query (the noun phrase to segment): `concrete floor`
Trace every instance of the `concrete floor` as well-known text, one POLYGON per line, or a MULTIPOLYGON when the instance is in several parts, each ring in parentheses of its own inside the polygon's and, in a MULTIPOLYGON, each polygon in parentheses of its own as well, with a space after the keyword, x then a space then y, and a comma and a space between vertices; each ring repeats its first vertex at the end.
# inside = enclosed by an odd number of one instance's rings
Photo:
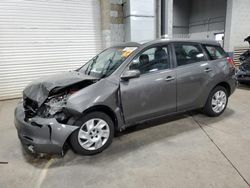
POLYGON ((215 118, 210 118, 198 113, 193 113, 185 114, 170 118, 166 118, 145 124, 126 131, 122 134, 114 139, 113 144, 104 152, 95 156, 79 156, 70 151, 62 158, 53 156, 42 158, 33 158, 22 151, 13 122, 13 112, 18 100, 0 101, 0 130, 1 134, 0 139, 0 162, 9 162, 6 164, 0 164, 0 188, 10 188, 17 187, 21 188, 32 187, 32 188, 41 187, 45 188, 52 187, 68 188, 69 187, 110 187, 117 187, 121 188, 126 187, 155 187, 159 188, 174 187, 233 187, 231 188, 249 187, 250 179, 250 87, 242 87, 236 91, 230 99, 228 107, 222 116, 215 118))

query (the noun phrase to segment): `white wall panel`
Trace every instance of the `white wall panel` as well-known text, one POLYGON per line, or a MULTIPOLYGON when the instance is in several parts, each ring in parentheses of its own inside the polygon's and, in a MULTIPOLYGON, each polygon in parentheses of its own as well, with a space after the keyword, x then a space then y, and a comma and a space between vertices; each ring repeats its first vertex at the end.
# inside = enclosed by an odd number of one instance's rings
POLYGON ((0 3, 0 89, 0 100, 19 97, 24 87, 31 81, 38 78, 64 71, 75 69, 80 66, 91 58, 101 50, 100 6, 98 0, 8 0, 1 0, 0 3))
POLYGON ((155 0, 126 0, 124 6, 125 4, 125 9, 124 14, 125 17, 130 16, 150 16, 154 17, 155 15, 155 0))
POLYGON ((142 43, 145 42, 152 40, 156 38, 156 22, 155 13, 156 15, 155 8, 155 0, 126 0, 124 4, 124 12, 125 20, 124 18, 125 26, 125 41, 128 42, 130 41, 142 43))
POLYGON ((126 18, 125 21, 126 26, 130 25, 129 26, 126 31, 127 31, 125 37, 126 35, 125 40, 128 41, 138 42, 140 43, 147 42, 151 40, 154 40, 156 36, 155 35, 155 18, 153 17, 140 17, 130 16, 126 18))
POLYGON ((227 11, 226 22, 225 43, 225 49, 230 52, 232 52, 236 49, 249 47, 248 43, 243 40, 250 35, 250 1, 248 0, 228 0, 227 3, 227 11))

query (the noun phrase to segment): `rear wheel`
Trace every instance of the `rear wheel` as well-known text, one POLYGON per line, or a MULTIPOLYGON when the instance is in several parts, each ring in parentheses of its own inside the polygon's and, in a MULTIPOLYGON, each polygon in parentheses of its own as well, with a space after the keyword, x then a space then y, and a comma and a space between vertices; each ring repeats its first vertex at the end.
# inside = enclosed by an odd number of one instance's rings
POLYGON ((204 113, 209 116, 214 117, 221 115, 223 113, 227 106, 228 100, 228 95, 227 91, 224 87, 220 86, 216 86, 212 91, 209 96, 205 106, 203 110, 204 113))
POLYGON ((109 116, 102 112, 93 112, 88 114, 75 123, 80 127, 71 135, 70 140, 70 142, 74 151, 82 155, 91 155, 96 154, 101 152, 105 149, 111 144, 114 134, 114 125, 112 120, 109 116))

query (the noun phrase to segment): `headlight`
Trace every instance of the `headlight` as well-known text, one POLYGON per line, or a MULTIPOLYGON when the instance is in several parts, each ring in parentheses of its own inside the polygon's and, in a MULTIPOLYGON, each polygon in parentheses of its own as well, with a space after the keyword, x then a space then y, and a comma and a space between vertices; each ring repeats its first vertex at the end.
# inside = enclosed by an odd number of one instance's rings
POLYGON ((56 96, 49 99, 47 99, 46 103, 45 101, 45 105, 49 108, 47 108, 49 114, 51 115, 55 115, 57 113, 62 111, 63 107, 65 107, 67 103, 67 100, 69 96, 69 94, 63 94, 65 95, 56 96))

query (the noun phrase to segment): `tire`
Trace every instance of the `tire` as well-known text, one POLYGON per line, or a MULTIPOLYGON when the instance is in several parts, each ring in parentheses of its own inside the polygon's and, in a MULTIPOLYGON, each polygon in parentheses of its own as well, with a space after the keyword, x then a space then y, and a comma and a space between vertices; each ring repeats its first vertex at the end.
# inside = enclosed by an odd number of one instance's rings
POLYGON ((207 116, 214 117, 220 116, 225 110, 227 106, 228 100, 228 93, 227 91, 224 87, 220 86, 216 86, 211 92, 208 97, 207 101, 203 109, 203 113, 207 115, 207 116), (216 101, 216 95, 217 97, 220 92, 221 94, 221 100, 216 101), (216 109, 216 104, 219 107, 217 108, 216 109), (212 104, 213 103, 215 104, 212 104))
POLYGON ((114 135, 114 124, 111 118, 106 114, 102 112, 92 112, 87 114, 81 118, 76 122, 76 125, 80 128, 75 131, 74 131, 70 137, 70 142, 73 150, 77 153, 83 155, 93 155, 101 152, 107 148, 112 142, 114 135))

